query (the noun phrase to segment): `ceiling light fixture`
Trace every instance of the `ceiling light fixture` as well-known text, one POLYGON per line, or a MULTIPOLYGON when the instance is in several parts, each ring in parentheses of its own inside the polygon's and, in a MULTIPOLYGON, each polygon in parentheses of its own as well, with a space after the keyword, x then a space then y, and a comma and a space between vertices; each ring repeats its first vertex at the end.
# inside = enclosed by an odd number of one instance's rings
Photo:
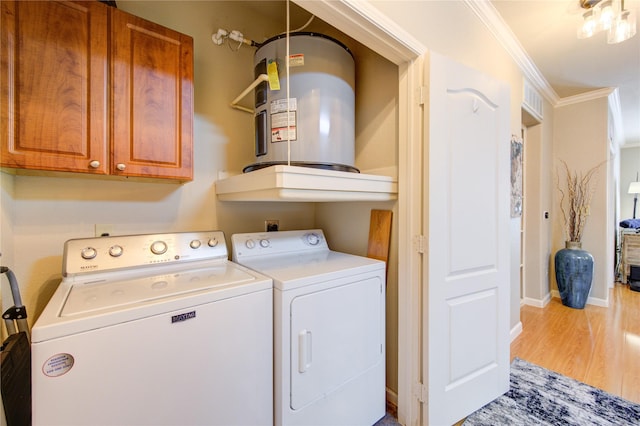
POLYGON ((624 9, 624 0, 578 0, 581 8, 586 10, 583 14, 577 33, 578 38, 588 38, 599 32, 603 31, 607 31, 607 43, 612 44, 621 42, 631 38, 636 34, 636 19, 634 11, 624 9))

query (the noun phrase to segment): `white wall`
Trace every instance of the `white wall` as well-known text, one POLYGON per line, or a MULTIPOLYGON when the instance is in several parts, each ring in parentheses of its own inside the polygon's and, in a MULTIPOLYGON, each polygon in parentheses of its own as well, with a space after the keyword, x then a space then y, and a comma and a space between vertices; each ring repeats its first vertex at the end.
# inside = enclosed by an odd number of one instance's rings
MULTIPOLYGON (((590 297, 597 303, 606 304, 608 300, 608 287, 613 278, 613 269, 609 267, 614 248, 614 242, 609 236, 613 224, 609 222, 610 217, 607 211, 609 207, 609 176, 608 101, 606 97, 593 100, 557 107, 555 114, 554 139, 554 163, 555 173, 559 171, 562 184, 564 177, 562 166, 559 160, 564 160, 572 171, 583 173, 595 166, 600 166, 597 177, 589 215, 583 235, 582 248, 590 252, 594 258, 594 275, 590 297)), ((562 215, 559 209, 559 195, 556 189, 556 200, 553 211, 553 253, 563 248, 565 239, 562 215)), ((553 273, 555 289, 555 271, 553 273)))
MULTIPOLYGON (((629 219, 633 217, 633 212, 634 196, 628 193, 629 184, 636 180, 637 175, 640 171, 640 146, 622 148, 620 151, 620 220, 629 219)), ((640 218, 640 200, 636 209, 636 218, 640 218)))
MULTIPOLYGON (((8 267, 14 270, 15 259, 14 250, 13 224, 15 215, 14 210, 15 179, 14 176, 8 175, 4 173, 0 173, 0 265, 8 267)), ((4 313, 9 307, 14 305, 11 295, 9 285, 5 275, 0 275, 0 305, 4 313)), ((0 337, 3 342, 7 336, 5 327, 3 325, 0 329, 0 337)))
POLYGON ((553 148, 552 144, 554 115, 553 108, 548 102, 543 101, 543 122, 527 127, 524 147, 525 155, 524 218, 525 216, 524 245, 525 257, 523 261, 524 265, 524 288, 523 301, 527 304, 540 307, 544 306, 550 299, 549 271, 551 248, 552 200, 553 173, 552 161, 553 148), (549 212, 549 217, 545 219, 545 212, 549 212))

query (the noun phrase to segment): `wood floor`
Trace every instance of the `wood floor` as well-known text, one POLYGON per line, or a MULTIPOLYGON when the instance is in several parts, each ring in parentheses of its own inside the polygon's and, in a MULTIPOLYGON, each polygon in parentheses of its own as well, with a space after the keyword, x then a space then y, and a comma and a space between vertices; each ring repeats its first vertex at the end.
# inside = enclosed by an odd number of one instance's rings
POLYGON ((640 292, 632 291, 626 284, 616 284, 611 291, 608 308, 587 305, 584 309, 575 309, 564 306, 559 299, 554 298, 545 308, 538 308, 524 305, 521 309, 522 333, 511 343, 511 359, 517 357, 578 380, 640 404, 640 292))

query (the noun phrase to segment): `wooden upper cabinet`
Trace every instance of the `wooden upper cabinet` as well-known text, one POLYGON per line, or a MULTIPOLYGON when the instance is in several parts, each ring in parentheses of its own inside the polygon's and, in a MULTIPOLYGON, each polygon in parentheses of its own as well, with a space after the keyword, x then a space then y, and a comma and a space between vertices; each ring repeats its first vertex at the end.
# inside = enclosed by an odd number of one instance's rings
POLYGON ((4 167, 174 179, 183 181, 193 179, 193 39, 187 36, 95 1, 2 1, 0 56, 1 124, 2 149, 0 163, 4 167))
POLYGON ((1 166, 30 169, 70 171, 107 174, 107 7, 95 2, 76 2, 6 1, 1 3, 0 84, 1 166))
POLYGON ((150 176, 192 180, 193 112, 193 39, 185 35, 118 10, 112 9, 111 36, 112 155, 111 173, 132 176, 150 176))

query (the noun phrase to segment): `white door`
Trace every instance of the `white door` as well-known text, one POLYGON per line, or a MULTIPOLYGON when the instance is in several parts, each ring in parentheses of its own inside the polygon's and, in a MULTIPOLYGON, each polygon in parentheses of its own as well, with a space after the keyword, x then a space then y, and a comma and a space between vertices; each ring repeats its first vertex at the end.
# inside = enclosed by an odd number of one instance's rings
POLYGON ((430 54, 425 79, 428 85, 429 98, 425 108, 425 182, 424 231, 429 243, 424 258, 424 337, 423 362, 428 405, 423 412, 423 425, 451 425, 507 391, 509 386, 509 240, 510 176, 509 87, 504 83, 465 67, 437 54, 430 54))

